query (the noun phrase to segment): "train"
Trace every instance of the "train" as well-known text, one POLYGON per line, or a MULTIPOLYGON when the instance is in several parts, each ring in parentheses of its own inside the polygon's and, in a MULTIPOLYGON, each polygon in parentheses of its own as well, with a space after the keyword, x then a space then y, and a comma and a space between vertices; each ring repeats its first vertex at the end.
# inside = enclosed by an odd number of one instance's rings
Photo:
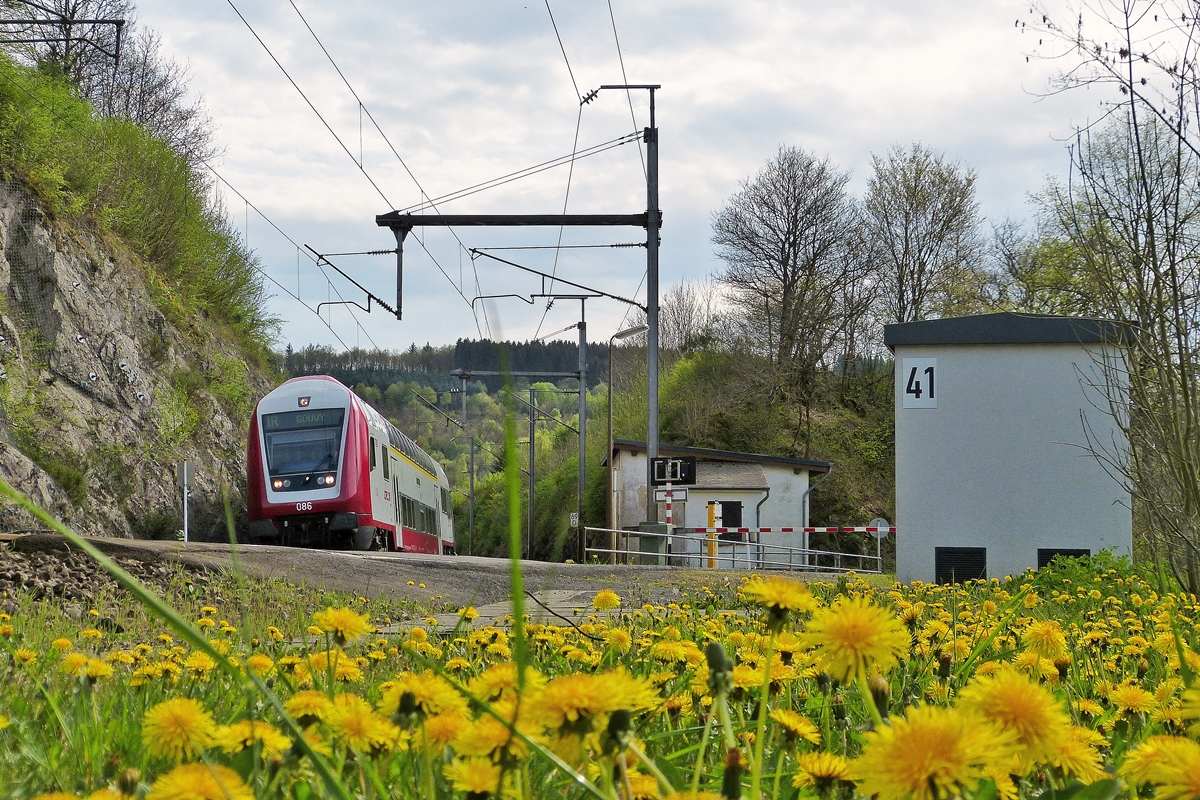
POLYGON ((259 400, 252 417, 247 448, 247 504, 251 542, 301 547, 399 551, 445 555, 455 554, 450 487, 443 467, 382 415, 343 384, 329 376, 309 376, 290 379, 259 400))

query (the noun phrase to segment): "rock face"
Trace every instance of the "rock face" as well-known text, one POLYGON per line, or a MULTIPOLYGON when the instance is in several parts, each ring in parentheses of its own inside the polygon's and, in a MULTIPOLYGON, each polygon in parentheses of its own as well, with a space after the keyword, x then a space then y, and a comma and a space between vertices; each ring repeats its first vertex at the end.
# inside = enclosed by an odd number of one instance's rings
MULTIPOLYGON (((228 487, 235 512, 242 505, 247 417, 252 404, 276 382, 262 370, 245 366, 231 343, 197 319, 184 331, 167 320, 151 292, 168 299, 170 290, 115 244, 46 217, 35 197, 17 180, 0 181, 0 476, 77 531, 90 535, 169 536, 182 525, 182 500, 174 476, 175 462, 186 458, 194 466, 190 528, 195 539, 225 535, 218 490, 228 487)), ((45 526, 19 508, 0 506, 0 531, 35 530, 45 526)))

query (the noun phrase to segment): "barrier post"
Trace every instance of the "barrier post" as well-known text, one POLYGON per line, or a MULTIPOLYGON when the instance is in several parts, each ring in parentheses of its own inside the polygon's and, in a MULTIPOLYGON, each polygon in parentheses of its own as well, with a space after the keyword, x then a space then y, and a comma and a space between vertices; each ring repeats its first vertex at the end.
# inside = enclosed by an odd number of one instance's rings
POLYGON ((715 532, 716 506, 716 501, 709 501, 707 505, 706 547, 708 558, 707 568, 711 569, 716 569, 716 536, 715 532))

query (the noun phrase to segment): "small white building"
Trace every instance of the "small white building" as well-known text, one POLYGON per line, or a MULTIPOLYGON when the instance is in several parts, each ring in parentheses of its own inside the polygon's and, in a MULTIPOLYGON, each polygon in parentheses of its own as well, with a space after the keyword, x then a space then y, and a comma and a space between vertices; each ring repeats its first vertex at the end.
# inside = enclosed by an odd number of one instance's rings
MULTIPOLYGON (((688 500, 672 502, 674 528, 706 527, 709 501, 721 503, 721 526, 727 528, 796 528, 794 533, 770 532, 748 539, 759 544, 799 548, 803 546, 803 535, 799 530, 808 524, 809 497, 819 478, 832 470, 833 464, 825 461, 660 444, 659 456, 678 458, 693 457, 696 461, 695 485, 686 486, 688 500)), ((612 486, 610 529, 633 529, 647 521, 647 456, 645 442, 615 439, 610 463, 612 486)), ((665 521, 665 503, 657 503, 657 522, 665 521)))
POLYGON ((1102 389, 1121 353, 1122 328, 1107 321, 998 312, 994 314, 885 325, 885 342, 895 355, 897 576, 899 580, 947 581, 1014 574, 1047 564, 1055 554, 1082 555, 1107 550, 1132 555, 1132 525, 1129 494, 1095 457, 1092 447, 1119 456, 1127 445, 1102 389))

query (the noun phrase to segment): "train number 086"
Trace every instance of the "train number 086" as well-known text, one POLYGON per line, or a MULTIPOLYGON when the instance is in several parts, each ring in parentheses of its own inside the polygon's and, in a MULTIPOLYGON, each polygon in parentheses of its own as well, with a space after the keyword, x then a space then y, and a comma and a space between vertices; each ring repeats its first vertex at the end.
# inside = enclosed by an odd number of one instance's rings
POLYGON ((296 511, 312 511, 312 502, 300 502, 296 504, 296 511))

